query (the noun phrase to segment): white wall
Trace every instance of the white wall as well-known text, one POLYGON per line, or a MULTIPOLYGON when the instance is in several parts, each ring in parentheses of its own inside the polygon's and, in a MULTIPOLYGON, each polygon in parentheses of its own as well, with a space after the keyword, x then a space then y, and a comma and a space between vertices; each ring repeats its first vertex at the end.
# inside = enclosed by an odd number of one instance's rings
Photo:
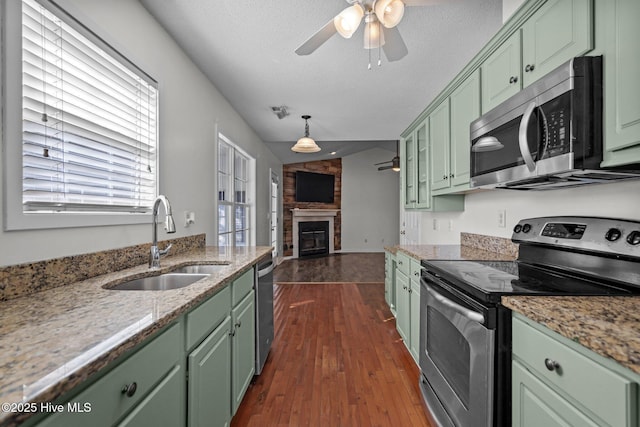
MULTIPOLYGON (((216 127, 257 160, 257 244, 269 244, 269 167, 281 173, 281 164, 246 123, 153 18, 136 0, 61 0, 57 2, 95 32, 135 62, 159 82, 160 94, 160 192, 170 199, 176 220, 177 234, 169 235, 159 232, 160 239, 206 233, 208 244, 216 245, 216 202, 215 198, 216 160, 215 139, 216 127), (196 212, 196 223, 188 228, 184 228, 183 211, 196 212)), ((150 225, 120 226, 0 232, 0 266, 8 265, 115 248, 149 242, 151 238, 150 225)), ((0 161, 0 177, 3 167, 0 161)), ((0 208, 4 201, 0 196, 0 208)))
POLYGON ((537 192, 505 190, 490 190, 466 195, 464 212, 452 213, 422 213, 421 222, 421 244, 458 244, 460 231, 509 238, 513 228, 520 219, 539 216, 572 215, 609 217, 636 220, 640 222, 640 180, 626 183, 593 185, 582 188, 564 189, 537 192), (498 227, 498 210, 506 210, 506 227, 498 227), (433 218, 437 219, 439 230, 433 230, 433 218), (449 220, 453 225, 453 231, 448 230, 449 220))
POLYGON ((399 201, 399 173, 390 170, 378 171, 374 164, 391 160, 396 152, 376 148, 342 158, 342 202, 341 206, 342 224, 342 252, 382 252, 385 245, 393 245, 398 243, 399 217, 398 207, 399 201))

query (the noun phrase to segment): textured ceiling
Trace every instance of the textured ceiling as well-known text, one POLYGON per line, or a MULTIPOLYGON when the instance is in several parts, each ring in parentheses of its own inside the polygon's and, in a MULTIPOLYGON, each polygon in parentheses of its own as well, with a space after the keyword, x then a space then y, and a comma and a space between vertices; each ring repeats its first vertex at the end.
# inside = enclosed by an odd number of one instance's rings
POLYGON ((387 62, 382 52, 382 65, 377 67, 378 49, 368 51, 363 48, 363 24, 350 40, 336 34, 309 56, 298 56, 293 51, 349 4, 342 0, 140 0, 279 158, 285 163, 300 161, 300 155, 288 152, 289 148, 304 132, 303 114, 310 114, 310 133, 323 149, 320 153, 304 155, 306 160, 325 158, 337 148, 339 156, 371 146, 380 146, 395 152, 395 139, 498 30, 501 25, 502 0, 444 0, 431 6, 407 7, 399 28, 410 53, 398 62, 387 62), (272 112, 270 106, 287 105, 290 115, 281 120, 272 112), (367 70, 370 52, 373 69, 367 70))

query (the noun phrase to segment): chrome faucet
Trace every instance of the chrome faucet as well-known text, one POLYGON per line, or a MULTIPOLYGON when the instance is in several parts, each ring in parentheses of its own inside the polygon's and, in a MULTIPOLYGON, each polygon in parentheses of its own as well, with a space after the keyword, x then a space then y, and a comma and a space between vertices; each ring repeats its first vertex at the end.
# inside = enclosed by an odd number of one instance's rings
POLYGON ((159 195, 154 201, 152 213, 152 244, 150 250, 149 268, 156 269, 160 268, 160 257, 168 253, 172 245, 170 243, 164 250, 159 250, 157 239, 157 221, 159 205, 162 202, 165 212, 164 230, 168 233, 175 233, 175 224, 172 215, 171 206, 169 200, 163 195, 159 195))

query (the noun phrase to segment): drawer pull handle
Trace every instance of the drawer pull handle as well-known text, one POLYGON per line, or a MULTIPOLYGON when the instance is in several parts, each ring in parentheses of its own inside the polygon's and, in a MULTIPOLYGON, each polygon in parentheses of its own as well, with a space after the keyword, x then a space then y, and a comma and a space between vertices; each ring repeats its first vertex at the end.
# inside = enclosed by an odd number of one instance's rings
POLYGON ((124 394, 128 397, 132 397, 135 393, 137 390, 137 383, 135 382, 131 382, 133 383, 123 386, 122 391, 121 389, 122 394, 124 394))
POLYGON ((550 371, 556 371, 560 369, 561 368, 559 363, 557 361, 547 358, 546 357, 544 361, 546 368, 550 371))

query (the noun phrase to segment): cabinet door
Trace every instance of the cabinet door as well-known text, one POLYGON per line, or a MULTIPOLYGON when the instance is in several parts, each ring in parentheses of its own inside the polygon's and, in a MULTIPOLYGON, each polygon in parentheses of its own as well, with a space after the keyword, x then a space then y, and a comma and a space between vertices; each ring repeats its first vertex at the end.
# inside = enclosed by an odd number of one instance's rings
POLYGON ((227 315, 226 319, 195 349, 188 356, 188 427, 209 426, 228 426, 231 418, 230 398, 231 394, 231 351, 230 332, 231 318, 227 315))
POLYGON ((184 409, 184 369, 180 366, 176 366, 151 392, 122 422, 117 425, 120 427, 129 427, 184 426, 186 421, 184 409))
POLYGON ((417 281, 412 279, 410 284, 411 286, 409 294, 410 294, 410 352, 417 364, 419 364, 420 328, 420 285, 419 278, 417 281))
POLYGON ((617 166, 640 161, 640 95, 640 82, 638 78, 640 74, 640 49, 638 43, 640 39, 640 0, 612 0, 607 3, 605 14, 606 47, 604 64, 605 86, 605 143, 604 166, 617 166))
POLYGON ((449 99, 445 99, 429 116, 429 140, 431 148, 431 160, 432 178, 431 187, 432 191, 437 191, 449 187, 450 183, 449 175, 450 145, 450 131, 449 126, 450 122, 449 99))
POLYGON ((431 195, 429 181, 429 172, 428 168, 429 160, 429 148, 427 136, 428 121, 426 120, 415 130, 416 156, 416 179, 415 177, 417 195, 416 208, 430 208, 431 195))
POLYGON ((403 192, 405 208, 414 208, 417 201, 415 182, 416 158, 416 149, 413 134, 408 136, 404 139, 402 144, 403 152, 402 161, 403 159, 403 167, 401 168, 403 176, 403 192))
POLYGON ((525 23, 522 30, 523 55, 522 68, 523 86, 527 86, 573 57, 580 56, 593 49, 593 7, 592 0, 549 0, 532 16, 525 23))
POLYGON ((451 183, 451 187, 457 190, 462 190, 468 188, 470 179, 470 149, 471 145, 470 132, 470 123, 481 115, 480 86, 480 70, 478 69, 465 80, 450 96, 451 134, 451 158, 450 162, 451 168, 450 175, 451 183))
POLYGON ((512 427, 563 427, 572 426, 579 427, 597 426, 598 424, 585 415, 533 375, 515 360, 512 364, 512 427))
POLYGON ((232 416, 236 412, 255 372, 255 318, 254 289, 232 310, 232 402, 232 416))
POLYGON ((410 331, 409 327, 410 319, 410 299, 408 290, 410 285, 408 277, 398 268, 396 271, 396 328, 407 346, 410 340, 410 331))
POLYGON ((512 35, 489 56, 481 66, 482 92, 482 113, 485 113, 518 92, 521 88, 520 74, 521 66, 521 40, 520 31, 517 31, 512 35))

